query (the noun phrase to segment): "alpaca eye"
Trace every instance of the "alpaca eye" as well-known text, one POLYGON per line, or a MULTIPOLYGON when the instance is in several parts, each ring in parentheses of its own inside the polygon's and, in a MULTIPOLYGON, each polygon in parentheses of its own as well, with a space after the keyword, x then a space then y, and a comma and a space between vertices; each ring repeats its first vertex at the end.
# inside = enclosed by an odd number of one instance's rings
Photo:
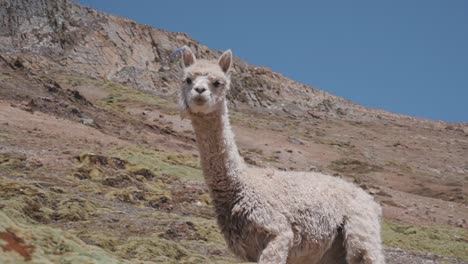
POLYGON ((187 84, 190 84, 188 85, 192 84, 192 79, 190 78, 186 78, 186 80, 185 80, 187 84))
POLYGON ((222 84, 218 81, 214 81, 216 82, 213 82, 213 86, 217 88, 218 87, 222 84))

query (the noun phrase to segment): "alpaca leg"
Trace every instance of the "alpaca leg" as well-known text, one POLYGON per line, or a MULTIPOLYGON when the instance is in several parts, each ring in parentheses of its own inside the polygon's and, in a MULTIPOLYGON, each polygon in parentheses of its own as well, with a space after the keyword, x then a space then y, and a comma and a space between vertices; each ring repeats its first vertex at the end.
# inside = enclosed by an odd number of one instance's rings
POLYGON ((359 216, 351 217, 345 221, 343 230, 344 236, 344 243, 346 250, 346 259, 349 264, 384 264, 385 262, 382 248, 380 232, 380 220, 378 216, 373 217, 373 219, 369 219, 369 216, 365 217, 362 215, 359 216))
POLYGON ((288 231, 278 235, 268 243, 266 247, 262 252, 259 259, 258 264, 286 264, 289 252, 292 245, 293 238, 294 236, 292 231, 288 231))
POLYGON ((380 216, 381 212, 380 207, 376 207, 375 210, 364 211, 346 219, 343 227, 344 241, 344 245, 346 249, 346 259, 349 264, 384 264, 385 260, 382 248, 382 243, 380 235, 380 216))

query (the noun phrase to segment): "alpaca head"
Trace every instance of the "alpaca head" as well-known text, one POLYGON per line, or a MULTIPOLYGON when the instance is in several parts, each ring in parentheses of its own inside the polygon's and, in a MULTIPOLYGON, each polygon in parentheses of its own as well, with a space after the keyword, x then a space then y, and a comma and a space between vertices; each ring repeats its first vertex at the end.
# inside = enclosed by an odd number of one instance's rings
POLYGON ((197 60, 190 48, 184 46, 182 58, 183 57, 184 74, 179 103, 182 117, 193 115, 205 115, 213 112, 221 108, 222 104, 230 85, 230 77, 229 73, 232 62, 232 53, 229 49, 221 55, 217 61, 197 60))

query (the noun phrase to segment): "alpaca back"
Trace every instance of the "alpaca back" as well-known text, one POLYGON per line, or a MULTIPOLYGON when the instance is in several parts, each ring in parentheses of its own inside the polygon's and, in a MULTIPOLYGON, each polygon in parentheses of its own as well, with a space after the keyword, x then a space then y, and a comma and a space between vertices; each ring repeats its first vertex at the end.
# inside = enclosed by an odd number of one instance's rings
POLYGON ((242 180, 255 196, 258 196, 267 201, 265 203, 272 207, 274 211, 278 212, 283 215, 292 226, 298 236, 294 239, 299 242, 302 240, 327 240, 335 236, 337 227, 342 224, 347 213, 347 205, 350 199, 355 199, 361 190, 351 184, 340 179, 318 173, 294 172, 284 172, 268 169, 250 169, 242 176, 242 180))
MULTIPOLYGON (((270 239, 270 230, 279 229, 283 226, 292 227, 294 234, 293 248, 291 254, 298 259, 302 258, 309 258, 320 259, 331 248, 339 252, 339 244, 334 243, 342 234, 338 232, 348 215, 353 213, 348 205, 352 203, 364 203, 373 202, 369 195, 354 185, 343 180, 318 173, 294 172, 283 172, 270 169, 250 168, 239 176, 241 185, 231 192, 212 192, 217 212, 218 222, 229 246, 237 254, 247 260, 254 261, 265 247, 270 239)), ((336 254, 328 254, 335 257, 336 254)))

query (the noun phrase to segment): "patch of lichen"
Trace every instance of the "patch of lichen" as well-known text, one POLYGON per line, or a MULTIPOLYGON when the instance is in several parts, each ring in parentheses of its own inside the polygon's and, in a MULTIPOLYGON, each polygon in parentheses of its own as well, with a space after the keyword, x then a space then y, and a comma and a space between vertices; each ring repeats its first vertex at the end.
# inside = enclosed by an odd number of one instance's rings
POLYGON ((383 221, 382 230, 383 241, 386 246, 401 248, 405 250, 415 251, 428 252, 443 256, 454 257, 466 260, 468 260, 468 232, 466 229, 444 226, 417 226, 389 221, 383 221))
POLYGON ((44 226, 42 225, 19 222, 13 217, 7 213, 0 211, 0 242, 0 262, 5 264, 38 263, 68 263, 72 264, 91 263, 100 263, 104 264, 111 263, 127 263, 127 262, 114 256, 97 247, 87 245, 75 236, 61 230, 44 226), (13 241, 5 239, 7 235, 14 238, 13 241))

